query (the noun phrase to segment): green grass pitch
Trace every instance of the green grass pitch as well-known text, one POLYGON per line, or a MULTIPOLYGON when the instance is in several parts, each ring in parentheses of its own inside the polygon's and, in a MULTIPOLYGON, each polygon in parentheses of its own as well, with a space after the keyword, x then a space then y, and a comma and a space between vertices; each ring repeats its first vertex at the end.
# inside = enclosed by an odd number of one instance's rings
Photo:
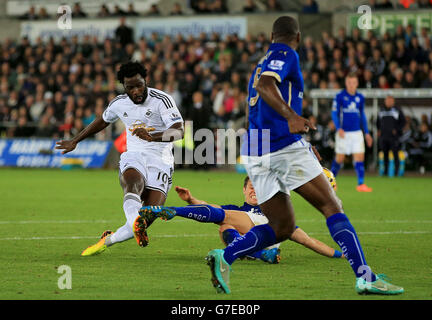
MULTIPOLYGON (((432 179, 407 177, 391 179, 367 176, 365 181, 374 188, 373 194, 355 192, 355 177, 342 174, 338 177, 338 194, 342 200, 346 212, 359 235, 368 263, 375 272, 388 274, 394 283, 405 287, 405 294, 397 296, 360 296, 355 293, 353 273, 346 260, 325 258, 294 243, 284 242, 281 246, 282 261, 279 265, 271 265, 258 261, 238 261, 234 263, 231 278, 232 295, 217 295, 210 282, 210 273, 204 259, 208 251, 215 248, 222 248, 216 226, 179 218, 166 222, 158 219, 149 230, 150 244, 145 248, 139 248, 133 239, 114 246, 98 256, 80 257, 81 251, 97 241, 100 234, 107 229, 115 230, 125 222, 122 206, 122 191, 118 182, 118 173, 114 170, 84 170, 0 169, 0 299, 85 299, 220 300, 361 299, 427 299, 432 300, 432 179), (72 285, 71 290, 58 288, 58 268, 61 264, 71 267, 72 285)), ((177 171, 173 175, 174 184, 190 188, 194 195, 211 203, 226 204, 243 202, 241 189, 244 175, 231 172, 177 171)), ((297 224, 312 236, 336 248, 328 232, 324 218, 298 195, 293 194, 293 201, 296 211, 297 224)), ((166 205, 184 205, 172 188, 166 205)))

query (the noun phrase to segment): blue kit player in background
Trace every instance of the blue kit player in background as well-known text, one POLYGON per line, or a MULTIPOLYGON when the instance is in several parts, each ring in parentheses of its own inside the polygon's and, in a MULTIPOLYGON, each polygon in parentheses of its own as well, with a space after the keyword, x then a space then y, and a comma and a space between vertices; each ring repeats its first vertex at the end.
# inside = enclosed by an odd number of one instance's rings
POLYGON ((349 73, 345 79, 346 88, 337 94, 333 102, 332 111, 332 117, 337 131, 335 139, 335 149, 336 157, 332 164, 331 170, 336 177, 344 161, 346 155, 353 155, 353 161, 358 180, 357 191, 362 192, 372 192, 372 188, 368 187, 364 182, 365 169, 364 166, 365 150, 364 139, 369 147, 371 147, 373 140, 368 131, 367 120, 364 109, 365 99, 363 95, 357 91, 358 83, 358 79, 356 73, 349 73))
POLYGON ((330 233, 335 242, 340 246, 355 275, 355 290, 361 294, 371 293, 380 294, 401 294, 405 289, 388 283, 381 275, 375 274, 367 264, 360 242, 355 231, 348 218, 344 213, 340 199, 336 195, 310 145, 299 135, 315 128, 308 120, 300 116, 302 107, 303 79, 296 50, 300 42, 300 34, 298 22, 293 17, 283 16, 274 21, 271 37, 272 42, 267 53, 258 64, 252 74, 249 87, 248 138, 243 142, 242 159, 255 190, 258 202, 262 212, 268 218, 268 223, 255 226, 243 236, 237 238, 224 249, 215 249, 209 252, 206 258, 210 267, 212 284, 219 293, 231 293, 229 285, 231 266, 236 259, 291 238, 296 228, 295 215, 290 196, 290 191, 295 191, 323 214, 330 233))

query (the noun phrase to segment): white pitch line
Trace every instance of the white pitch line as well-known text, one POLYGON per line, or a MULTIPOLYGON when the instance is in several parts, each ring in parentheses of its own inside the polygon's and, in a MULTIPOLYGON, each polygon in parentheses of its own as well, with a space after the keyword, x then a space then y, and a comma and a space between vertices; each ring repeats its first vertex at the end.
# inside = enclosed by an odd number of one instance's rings
MULTIPOLYGON (((0 221, 0 225, 5 224, 82 224, 105 223, 124 223, 124 221, 118 220, 34 220, 12 221, 0 221)), ((351 220, 352 224, 359 223, 377 223, 400 224, 404 223, 413 224, 427 224, 432 223, 432 220, 384 220, 380 221, 374 220, 351 220)), ((324 219, 300 219, 295 222, 300 223, 308 223, 323 222, 324 219)), ((181 222, 192 221, 187 219, 178 219, 170 222, 171 223, 175 222, 176 223, 181 222)))
POLYGON ((83 224, 102 223, 119 223, 119 221, 107 220, 25 220, 23 221, 0 221, 0 225, 3 224, 83 224))
MULTIPOLYGON (((16 237, 0 238, 0 241, 10 241, 33 240, 70 240, 93 239, 98 239, 101 237, 95 236, 53 236, 49 237, 30 237, 26 238, 22 237, 16 237)), ((431 234, 432 234, 432 231, 404 231, 399 231, 377 232, 357 232, 358 235, 396 235, 394 234, 403 235, 431 234)), ((155 235, 151 237, 156 238, 177 238, 181 237, 185 238, 194 237, 215 237, 216 233, 212 234, 175 234, 155 235)), ((329 235, 329 233, 317 232, 312 232, 308 235, 329 235)))

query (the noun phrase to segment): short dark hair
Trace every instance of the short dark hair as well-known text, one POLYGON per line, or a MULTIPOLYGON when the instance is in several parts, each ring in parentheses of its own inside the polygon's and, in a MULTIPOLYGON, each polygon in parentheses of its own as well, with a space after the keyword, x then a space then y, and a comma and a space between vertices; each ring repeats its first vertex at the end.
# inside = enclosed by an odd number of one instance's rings
POLYGON ((245 189, 250 179, 249 176, 246 176, 244 180, 244 187, 245 189))
POLYGON ((281 37, 294 38, 292 37, 298 36, 297 35, 299 31, 299 25, 297 21, 297 20, 290 16, 282 16, 275 20, 273 24, 272 31, 275 37, 281 37))
POLYGON ((356 72, 354 71, 350 71, 346 76, 346 78, 358 78, 358 76, 356 72))
POLYGON ((132 61, 122 64, 118 72, 117 73, 117 78, 122 85, 124 82, 124 78, 127 77, 132 77, 138 74, 142 76, 145 79, 147 76, 147 70, 144 66, 137 62, 133 62, 132 61))

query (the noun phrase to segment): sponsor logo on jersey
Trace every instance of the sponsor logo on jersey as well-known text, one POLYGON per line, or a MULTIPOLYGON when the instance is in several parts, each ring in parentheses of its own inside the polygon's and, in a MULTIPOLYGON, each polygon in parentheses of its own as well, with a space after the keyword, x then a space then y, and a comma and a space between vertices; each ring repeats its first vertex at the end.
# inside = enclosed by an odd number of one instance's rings
POLYGON ((285 63, 284 61, 278 60, 273 60, 269 62, 268 67, 273 70, 282 70, 283 66, 285 63))

